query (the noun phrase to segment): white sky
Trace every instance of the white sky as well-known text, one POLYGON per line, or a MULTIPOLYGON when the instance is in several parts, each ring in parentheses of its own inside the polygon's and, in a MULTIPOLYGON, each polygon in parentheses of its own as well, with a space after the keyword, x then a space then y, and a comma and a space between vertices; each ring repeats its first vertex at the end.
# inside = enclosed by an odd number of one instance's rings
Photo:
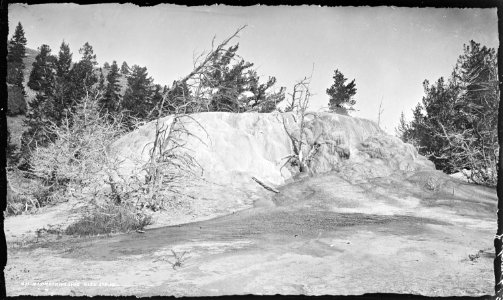
POLYGON ((99 64, 116 60, 120 64, 124 61, 146 67, 156 83, 169 85, 174 80, 185 76, 193 68, 193 55, 210 48, 213 35, 219 42, 243 25, 249 25, 234 42, 240 44, 239 54, 247 61, 254 62, 264 82, 268 76, 276 76, 278 88, 284 85, 289 93, 295 81, 310 74, 313 62, 315 66, 311 87, 314 94, 311 107, 315 110, 328 105, 328 97, 324 91, 332 84, 333 70, 338 69, 351 80, 355 77, 357 90, 354 116, 376 120, 381 96, 383 100, 382 128, 393 134, 402 111, 410 118, 411 110, 423 95, 422 83, 425 78, 434 81, 441 76, 449 76, 458 56, 462 53, 463 44, 472 39, 489 47, 498 48, 497 9, 457 9, 372 7, 264 6, 239 7, 223 6, 186 7, 165 4, 152 7, 140 7, 130 4, 102 4, 92 5, 56 4, 29 5, 12 3, 9 7, 9 39, 18 21, 23 24, 29 48, 37 49, 42 44, 48 44, 56 54, 63 39, 70 44, 74 61, 81 59, 78 50, 86 41, 93 45, 99 64))

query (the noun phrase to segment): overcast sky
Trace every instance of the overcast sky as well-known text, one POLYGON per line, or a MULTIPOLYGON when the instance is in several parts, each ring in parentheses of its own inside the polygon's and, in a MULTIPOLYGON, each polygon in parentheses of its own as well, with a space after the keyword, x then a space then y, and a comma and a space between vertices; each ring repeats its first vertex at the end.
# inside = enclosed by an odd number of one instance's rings
POLYGON ((434 81, 440 77, 449 75, 466 42, 472 39, 486 46, 497 48, 498 42, 496 9, 459 9, 367 7, 255 6, 249 7, 214 6, 189 7, 170 5, 160 5, 152 7, 140 7, 130 4, 101 4, 97 5, 51 4, 36 5, 10 4, 9 9, 9 39, 18 21, 23 24, 29 48, 35 49, 47 43, 56 54, 63 39, 70 44, 74 61, 79 59, 78 49, 86 42, 92 44, 100 64, 114 60, 120 64, 124 61, 146 67, 156 83, 167 84, 188 74, 193 66, 193 55, 210 48, 213 35, 218 42, 229 36, 242 25, 249 25, 235 41, 240 43, 239 53, 246 61, 254 62, 264 82, 269 76, 276 76, 278 88, 284 85, 289 93, 295 81, 309 75, 314 62, 314 72, 311 87, 314 94, 311 106, 313 110, 328 106, 328 98, 325 91, 331 84, 334 70, 339 69, 348 79, 356 79, 357 95, 354 116, 377 120, 379 101, 383 99, 382 128, 393 134, 402 111, 410 118, 411 110, 423 95, 422 83, 425 78, 434 81))

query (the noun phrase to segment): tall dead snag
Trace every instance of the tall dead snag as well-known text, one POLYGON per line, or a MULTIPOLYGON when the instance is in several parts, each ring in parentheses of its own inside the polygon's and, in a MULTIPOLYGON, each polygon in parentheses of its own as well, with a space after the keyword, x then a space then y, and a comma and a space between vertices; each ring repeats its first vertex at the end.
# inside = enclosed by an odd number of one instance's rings
POLYGON ((381 99, 378 110, 378 119, 377 124, 378 122, 378 126, 380 129, 380 123, 382 114, 384 111, 384 109, 382 107, 382 102, 383 100, 381 96, 381 99))
MULTIPOLYGON (((203 111, 209 111, 212 91, 212 88, 208 88, 206 83, 209 79, 214 71, 220 68, 215 62, 218 57, 226 53, 229 42, 240 35, 238 34, 248 25, 244 25, 238 29, 230 36, 215 47, 215 37, 212 42, 211 50, 203 52, 195 58, 193 63, 194 69, 186 76, 174 82, 172 86, 166 94, 163 103, 166 107, 163 108, 163 112, 182 114, 196 113, 203 111), (166 109, 168 107, 171 109, 166 109)), ((213 89, 219 88, 217 85, 213 89)))
MULTIPOLYGON (((192 123, 206 132, 201 124, 190 115, 183 113, 176 113, 171 116, 171 120, 165 122, 161 122, 161 118, 157 118, 155 122, 155 133, 154 140, 144 147, 151 145, 148 153, 149 157, 148 161, 143 165, 142 169, 145 173, 144 189, 144 201, 147 206, 153 206, 163 208, 166 197, 174 194, 190 196, 184 193, 184 188, 204 171, 195 158, 192 156, 190 147, 187 146, 189 138, 193 138, 205 145, 204 141, 187 128, 188 123, 192 123)), ((158 107, 158 114, 162 115, 163 102, 158 107)), ((162 101, 166 100, 165 96, 162 101)))
POLYGON ((242 31, 247 26, 243 26, 215 47, 213 38, 211 50, 200 55, 194 60, 194 69, 186 76, 176 81, 172 85, 164 94, 162 100, 149 114, 150 119, 155 119, 155 139, 144 147, 149 146, 149 158, 142 168, 146 179, 141 183, 142 188, 135 192, 144 205, 151 207, 163 207, 166 196, 174 194, 189 196, 183 191, 197 177, 201 177, 195 172, 204 171, 191 154, 192 149, 188 145, 188 139, 192 138, 204 144, 202 139, 189 130, 188 125, 192 124, 201 129, 209 137, 203 126, 193 118, 190 114, 208 110, 210 90, 204 87, 204 79, 217 68, 214 63, 216 57, 227 51, 226 45, 242 31), (168 115, 172 118, 164 122, 160 119, 168 115))

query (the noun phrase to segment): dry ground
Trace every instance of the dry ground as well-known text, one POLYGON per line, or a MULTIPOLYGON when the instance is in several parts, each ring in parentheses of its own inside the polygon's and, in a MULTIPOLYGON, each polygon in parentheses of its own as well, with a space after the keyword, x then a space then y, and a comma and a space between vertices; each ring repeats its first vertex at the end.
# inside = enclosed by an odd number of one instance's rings
POLYGON ((388 293, 410 293, 434 296, 491 294, 493 289, 492 260, 494 256, 492 241, 495 230, 496 193, 494 189, 480 187, 453 180, 436 172, 399 173, 389 177, 350 182, 335 173, 320 175, 280 187, 280 193, 272 197, 263 196, 252 208, 209 220, 147 230, 143 233, 122 234, 109 237, 77 238, 64 237, 19 245, 11 236, 5 277, 8 295, 28 294, 33 295, 163 295, 191 296, 233 294, 357 294, 377 292, 388 293), (170 250, 180 255, 186 252, 179 265, 170 250), (426 183, 433 178, 438 185, 432 187, 426 183))

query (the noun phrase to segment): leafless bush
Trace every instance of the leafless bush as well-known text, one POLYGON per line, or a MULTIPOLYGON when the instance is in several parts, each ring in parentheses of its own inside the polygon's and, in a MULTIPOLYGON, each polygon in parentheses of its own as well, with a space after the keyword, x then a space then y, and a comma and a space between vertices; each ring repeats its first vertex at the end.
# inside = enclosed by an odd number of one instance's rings
POLYGON ((120 191, 126 189, 123 182, 114 179, 121 162, 108 154, 108 147, 125 132, 120 119, 114 119, 107 115, 100 114, 98 103, 101 96, 99 92, 92 92, 85 97, 74 112, 68 112, 61 125, 52 124, 46 129, 47 133, 55 137, 54 142, 45 147, 35 147, 32 157, 32 170, 29 171, 37 182, 41 183, 40 187, 31 192, 33 197, 38 200, 39 206, 51 202, 66 201, 71 198, 86 202, 88 210, 78 221, 69 226, 65 232, 69 234, 88 235, 140 229, 152 222, 151 217, 144 212, 138 210, 130 203, 122 202, 120 198, 120 191), (109 189, 103 187, 108 183, 109 189))
POLYGON ((461 172, 472 182, 484 185, 496 186, 497 181, 497 177, 498 149, 496 129, 492 130, 485 130, 476 132, 476 129, 466 129, 460 132, 448 131, 443 124, 439 122, 442 131, 435 134, 442 137, 448 141, 448 145, 445 147, 444 152, 449 153, 450 163, 454 169, 461 172), (467 168, 470 172, 465 172, 467 168))
POLYGON ((290 94, 291 98, 287 101, 287 105, 285 111, 292 113, 293 126, 288 126, 283 114, 282 121, 285 131, 290 139, 292 147, 292 154, 284 158, 287 161, 283 164, 282 168, 289 164, 293 167, 298 168, 299 172, 311 173, 310 167, 313 159, 321 147, 321 143, 319 141, 322 136, 322 132, 313 137, 308 137, 309 132, 306 127, 308 117, 318 118, 315 113, 307 112, 309 105, 311 95, 310 88, 309 89, 312 76, 306 77, 295 84, 292 93, 290 94))
MULTIPOLYGON (((35 196, 26 195, 13 189, 11 186, 10 181, 7 181, 7 204, 5 214, 6 216, 11 215, 16 215, 30 211, 39 208, 41 204, 40 200, 35 196)), ((9 180, 13 177, 12 171, 8 174, 9 180)))
MULTIPOLYGON (((122 177, 120 186, 115 180, 115 197, 124 201, 133 201, 137 207, 145 207, 157 210, 171 207, 171 200, 181 196, 192 197, 184 191, 194 181, 201 178, 203 169, 194 158, 192 154, 192 150, 187 144, 190 137, 204 145, 204 141, 190 131, 188 127, 191 123, 205 132, 203 126, 189 114, 175 114, 162 122, 160 117, 155 122, 155 135, 153 141, 144 146, 143 151, 148 151, 148 161, 141 163, 141 168, 133 175, 128 178, 122 177)), ((159 110, 163 109, 163 102, 158 106, 159 110)), ((158 111, 160 116, 164 112, 158 111)))
POLYGON ((187 251, 185 251, 181 254, 177 253, 173 250, 171 250, 173 258, 174 258, 174 262, 164 257, 159 258, 155 260, 154 261, 154 262, 161 261, 166 261, 171 264, 172 268, 176 270, 177 267, 182 267, 182 265, 187 258, 187 257, 184 256, 187 254, 187 251))
POLYGON ((53 196, 60 195, 52 198, 65 198, 69 196, 88 199, 90 195, 96 197, 103 184, 103 176, 113 168, 113 164, 107 154, 107 146, 116 139, 124 132, 120 120, 111 123, 100 116, 98 106, 99 92, 85 97, 74 112, 68 112, 61 125, 51 124, 46 130, 47 134, 57 137, 48 147, 35 147, 32 157, 32 168, 31 173, 40 180, 53 196))
POLYGON ((107 234, 117 232, 125 232, 144 229, 145 226, 152 224, 152 216, 140 212, 136 212, 135 208, 127 205, 118 205, 114 203, 106 203, 103 205, 98 205, 94 206, 77 221, 66 228, 65 233, 71 235, 88 235, 107 234))

